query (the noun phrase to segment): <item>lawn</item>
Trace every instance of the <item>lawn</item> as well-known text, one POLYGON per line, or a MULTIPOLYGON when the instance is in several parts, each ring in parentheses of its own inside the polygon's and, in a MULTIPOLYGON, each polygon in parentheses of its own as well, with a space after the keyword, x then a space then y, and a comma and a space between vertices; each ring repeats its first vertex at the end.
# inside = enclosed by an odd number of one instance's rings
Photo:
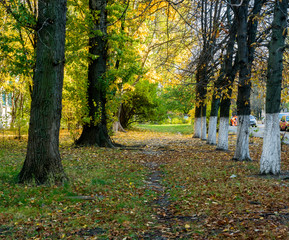
POLYGON ((140 125, 136 125, 136 129, 149 131, 156 132, 174 133, 177 134, 192 134, 193 132, 193 126, 190 124, 165 124, 161 125, 151 124, 138 124, 140 125))
MULTIPOLYGON (((0 238, 7 239, 202 239, 288 239, 289 208, 288 181, 258 176, 261 141, 257 139, 249 146, 253 162, 240 162, 232 161, 235 143, 235 137, 230 135, 230 149, 226 152, 216 151, 214 147, 199 139, 193 139, 190 135, 178 134, 180 128, 176 126, 176 133, 144 131, 131 131, 114 135, 113 140, 128 147, 111 149, 92 147, 74 148, 70 139, 66 136, 61 138, 61 154, 66 173, 71 180, 62 187, 51 186, 19 185, 14 182, 25 158, 26 142, 13 139, 1 139, 0 154, 1 163, 0 176, 0 238)), ((282 155, 282 170, 289 170, 288 146, 285 146, 282 155)))

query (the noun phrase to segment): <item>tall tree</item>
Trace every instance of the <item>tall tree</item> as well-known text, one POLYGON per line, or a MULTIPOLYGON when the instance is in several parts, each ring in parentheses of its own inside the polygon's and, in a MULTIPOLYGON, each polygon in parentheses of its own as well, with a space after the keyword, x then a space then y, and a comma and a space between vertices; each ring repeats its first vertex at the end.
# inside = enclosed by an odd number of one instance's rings
POLYGON ((61 184, 66 178, 62 164, 59 149, 59 134, 62 104, 61 105, 62 96, 63 72, 65 59, 64 54, 66 17, 66 0, 53 0, 49 1, 43 0, 38 0, 38 7, 37 34, 38 32, 36 55, 36 66, 33 81, 33 89, 31 107, 27 152, 24 164, 19 175, 19 182, 22 183, 31 181, 34 179, 37 184, 61 184))
POLYGON ((285 46, 285 40, 287 33, 287 19, 288 15, 287 11, 288 5, 288 0, 275 0, 274 17, 272 24, 272 35, 269 47, 269 55, 267 73, 266 100, 266 115, 262 154, 260 162, 260 174, 273 174, 275 175, 280 173, 281 152, 279 124, 279 116, 281 96, 282 71, 283 69, 283 53, 285 46))
POLYGON ((231 1, 234 2, 233 8, 237 19, 238 27, 237 33, 239 74, 238 91, 237 104, 238 124, 237 137, 236 148, 235 152, 234 159, 243 161, 246 160, 251 160, 249 152, 249 139, 250 111, 251 113, 250 104, 251 80, 252 62, 253 64, 254 56, 256 42, 256 38, 258 23, 258 15, 260 12, 262 7, 266 0, 255 0, 252 12, 250 15, 248 21, 248 11, 249 1, 245 0, 240 4, 236 4, 240 1, 231 1))
POLYGON ((88 86, 87 93, 89 113, 89 122, 84 123, 82 133, 80 137, 76 142, 77 145, 94 145, 102 147, 114 147, 108 133, 107 127, 106 106, 106 99, 107 85, 108 85, 106 76, 107 68, 107 13, 106 8, 107 4, 107 0, 89 0, 89 5, 92 27, 89 40, 89 50, 90 60, 88 68, 88 86))
POLYGON ((219 49, 220 45, 217 44, 217 40, 219 35, 219 25, 222 18, 223 11, 222 13, 223 6, 221 1, 208 1, 202 0, 199 2, 201 9, 200 23, 201 31, 201 50, 199 56, 197 60, 196 75, 196 81, 197 85, 196 90, 195 122, 195 128, 194 137, 200 137, 204 140, 208 139, 207 138, 206 110, 207 108, 206 98, 207 92, 207 87, 209 82, 212 69, 210 66, 214 58, 215 53, 219 49))
MULTIPOLYGON (((228 150, 228 139, 229 121, 229 117, 231 101, 233 84, 238 68, 238 54, 235 55, 235 60, 233 65, 234 46, 236 41, 236 37, 237 27, 236 16, 230 26, 229 33, 229 38, 227 43, 225 59, 224 60, 224 78, 222 84, 222 95, 220 105, 220 117, 219 130, 217 148, 219 150, 228 150)), ((231 18, 228 11, 228 21, 231 22, 230 18, 231 18)))
POLYGON ((238 25, 237 36, 238 52, 239 74, 238 90, 237 105, 238 123, 237 138, 236 148, 234 158, 238 160, 251 160, 249 152, 249 126, 250 104, 250 94, 251 84, 249 76, 248 61, 248 47, 247 43, 248 35, 247 29, 248 7, 249 0, 244 0, 241 5, 237 5, 239 1, 234 1, 235 5, 233 7, 237 20, 238 25))
POLYGON ((210 115, 209 124, 208 134, 207 143, 210 144, 215 145, 216 143, 217 123, 218 114, 220 102, 221 94, 220 87, 221 81, 223 77, 224 73, 223 66, 220 71, 220 74, 217 80, 214 84, 214 90, 211 103, 211 111, 210 115))

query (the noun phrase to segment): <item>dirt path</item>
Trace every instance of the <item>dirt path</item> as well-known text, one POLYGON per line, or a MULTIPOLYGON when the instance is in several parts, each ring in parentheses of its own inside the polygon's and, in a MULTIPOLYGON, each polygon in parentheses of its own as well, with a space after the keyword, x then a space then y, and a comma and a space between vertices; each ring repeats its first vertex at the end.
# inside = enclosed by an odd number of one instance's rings
POLYGON ((170 204, 169 197, 168 193, 166 193, 166 189, 162 183, 162 177, 163 173, 159 170, 160 165, 155 162, 149 162, 144 165, 150 169, 150 173, 148 177, 147 184, 147 188, 153 191, 157 194, 157 198, 151 203, 153 207, 155 214, 154 218, 156 219, 156 226, 153 226, 151 231, 145 234, 144 237, 146 239, 156 239, 161 240, 168 239, 171 234, 171 230, 172 230, 171 226, 170 221, 172 214, 168 208, 170 204))
MULTIPOLYGON (((207 144, 203 141, 188 136, 153 133, 132 133, 120 139, 124 145, 138 145, 143 146, 134 152, 134 160, 149 169, 146 181, 146 188, 154 193, 154 199, 148 203, 148 207, 153 209, 152 219, 145 233, 140 234, 140 239, 164 240, 179 239, 246 239, 250 236, 261 237, 260 232, 269 239, 273 236, 287 236, 287 230, 288 206, 283 203, 288 202, 287 190, 281 189, 282 184, 271 181, 261 181, 251 174, 258 172, 258 158, 260 160, 261 148, 259 139, 254 139, 254 144, 250 144, 250 152, 253 162, 236 162, 231 160, 234 153, 235 141, 235 136, 229 136, 229 151, 216 151, 215 147, 207 144), (280 227, 280 232, 276 226, 280 227)), ((286 152, 281 152, 287 166, 286 158, 286 152)))
MULTIPOLYGON (((194 216, 181 216, 175 215, 172 209, 170 198, 169 190, 163 183, 163 177, 165 173, 161 170, 162 166, 166 164, 166 162, 162 162, 161 160, 168 156, 167 147, 159 146, 158 145, 157 150, 165 148, 167 150, 161 151, 144 151, 144 155, 150 155, 148 162, 144 163, 145 167, 149 168, 149 173, 146 184, 147 184, 147 188, 155 192, 156 197, 150 204, 154 211, 154 215, 155 223, 152 223, 150 231, 146 232, 143 237, 146 239, 158 240, 177 239, 186 239, 190 238, 187 232, 186 227, 186 223, 189 223, 200 220, 194 216)), ((171 149, 169 150, 172 152, 175 150, 171 149)))
POLYGON ((150 230, 141 235, 143 239, 159 240, 174 239, 190 239, 190 237, 185 226, 189 223, 200 220, 195 216, 183 216, 175 215, 170 200, 170 189, 162 182, 165 177, 165 172, 161 171, 163 166, 174 160, 176 153, 180 151, 179 147, 186 145, 190 145, 193 139, 189 137, 178 136, 178 139, 174 136, 169 136, 158 139, 157 135, 148 142, 142 141, 142 139, 138 139, 137 143, 141 146, 138 151, 139 158, 144 162, 142 163, 149 171, 146 181, 146 188, 149 190, 154 192, 155 198, 147 204, 153 208, 154 215, 152 217, 153 221, 149 223, 150 230))

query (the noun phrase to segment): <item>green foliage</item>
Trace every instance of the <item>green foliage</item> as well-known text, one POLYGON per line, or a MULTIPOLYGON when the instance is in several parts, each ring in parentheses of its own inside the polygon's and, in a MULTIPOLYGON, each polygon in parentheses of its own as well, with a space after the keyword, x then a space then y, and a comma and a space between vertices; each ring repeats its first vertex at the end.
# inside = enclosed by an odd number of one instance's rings
POLYGON ((157 84, 153 84, 146 80, 137 83, 134 89, 129 90, 124 93, 122 101, 122 108, 121 112, 120 121, 123 127, 128 127, 131 123, 135 122, 144 121, 160 121, 164 116, 165 111, 160 104, 157 93, 158 91, 157 84))
POLYGON ((1 51, 0 55, 1 59, 0 69, 2 73, 10 74, 10 76, 25 75, 27 76, 32 74, 34 66, 35 60, 34 50, 35 42, 35 34, 34 29, 36 25, 36 18, 33 12, 33 8, 31 5, 30 9, 27 4, 14 0, 9 2, 9 7, 5 6, 4 2, 0 4, 0 24, 1 22, 0 37, 1 45, 0 47, 1 51))
POLYGON ((178 85, 174 86, 171 86, 167 87, 162 91, 161 98, 168 111, 171 111, 177 113, 188 114, 190 110, 194 108, 195 92, 194 87, 191 85, 178 85))
POLYGON ((186 134, 192 134, 193 132, 193 126, 190 124, 163 124, 159 125, 155 124, 154 125, 148 124, 140 124, 135 126, 137 127, 135 128, 142 130, 157 132, 175 133, 186 134))
POLYGON ((68 1, 66 41, 66 59, 64 80, 63 93, 62 125, 63 127, 68 129, 74 140, 76 140, 79 136, 79 127, 85 122, 89 122, 90 120, 87 116, 88 111, 87 102, 87 81, 88 55, 88 41, 90 21, 88 17, 89 16, 88 5, 88 1, 69 1, 68 1))

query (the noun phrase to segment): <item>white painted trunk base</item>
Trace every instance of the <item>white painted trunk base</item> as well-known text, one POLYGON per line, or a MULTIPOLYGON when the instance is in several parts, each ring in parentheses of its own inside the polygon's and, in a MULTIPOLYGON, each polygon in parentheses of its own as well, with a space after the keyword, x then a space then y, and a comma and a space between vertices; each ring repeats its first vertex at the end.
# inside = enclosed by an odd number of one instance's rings
POLYGON ((238 120, 237 137, 236 148, 235 152, 234 159, 241 161, 249 161, 251 160, 249 152, 249 132, 250 120, 249 115, 240 115, 239 117, 238 115, 238 120))
POLYGON ((207 128, 206 121, 206 117, 202 117, 201 120, 201 124, 202 128, 201 126, 202 131, 201 134, 201 138, 202 140, 206 140, 207 138, 207 128))
POLYGON ((201 118, 195 118, 194 127, 194 136, 192 137, 197 138, 201 138, 201 131, 202 123, 201 118))
POLYGON ((272 174, 276 175, 280 173, 281 153, 281 143, 280 139, 279 120, 279 113, 269 114, 266 113, 265 123, 265 127, 263 141, 263 146, 261 158, 260 163, 260 173, 263 174, 272 174))
POLYGON ((228 149, 228 141, 229 123, 229 118, 227 117, 222 117, 221 116, 219 125, 218 140, 217 149, 227 151, 228 149))
POLYGON ((217 124, 217 116, 211 116, 209 122, 208 138, 207 141, 208 144, 216 145, 216 140, 217 124))

